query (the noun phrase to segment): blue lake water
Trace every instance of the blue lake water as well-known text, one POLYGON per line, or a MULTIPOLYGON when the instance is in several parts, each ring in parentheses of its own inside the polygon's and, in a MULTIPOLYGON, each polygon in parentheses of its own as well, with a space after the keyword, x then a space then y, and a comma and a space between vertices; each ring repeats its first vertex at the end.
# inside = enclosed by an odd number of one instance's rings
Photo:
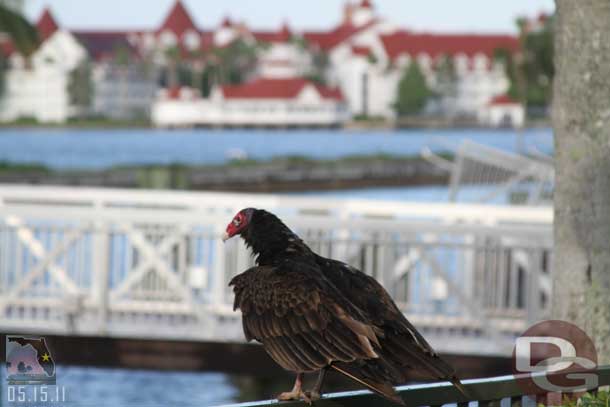
POLYGON ((332 159, 349 155, 383 153, 400 155, 417 154, 426 146, 436 151, 444 151, 466 139, 508 151, 522 150, 527 151, 536 150, 546 153, 553 153, 553 138, 551 129, 530 129, 519 134, 512 130, 475 129, 443 130, 422 129, 393 131, 375 130, 360 131, 326 130, 212 130, 206 129, 176 130, 124 129, 103 130, 65 129, 19 129, 0 129, 0 160, 18 163, 41 163, 54 168, 83 168, 98 169, 123 164, 162 164, 173 163, 196 164, 218 164, 227 161, 235 151, 254 159, 267 159, 278 156, 293 155, 332 159))
MULTIPOLYGON (((449 186, 437 185, 430 186, 390 187, 339 190, 309 191, 305 192, 291 193, 288 195, 294 195, 316 197, 331 197, 337 199, 364 199, 390 201, 419 202, 448 202, 449 196, 449 186)), ((476 202, 481 198, 487 195, 494 190, 494 186, 470 186, 466 185, 461 187, 457 197, 460 202, 476 202)), ((508 195, 500 195, 489 203, 502 204, 508 204, 508 195)))
POLYGON ((0 406, 6 406, 91 407, 203 407, 233 403, 238 400, 239 392, 236 387, 231 384, 228 376, 223 374, 196 372, 167 372, 147 370, 136 370, 62 366, 57 366, 57 386, 47 386, 47 402, 41 402, 40 386, 21 386, 24 392, 26 402, 20 402, 16 385, 11 390, 2 376, 0 406))

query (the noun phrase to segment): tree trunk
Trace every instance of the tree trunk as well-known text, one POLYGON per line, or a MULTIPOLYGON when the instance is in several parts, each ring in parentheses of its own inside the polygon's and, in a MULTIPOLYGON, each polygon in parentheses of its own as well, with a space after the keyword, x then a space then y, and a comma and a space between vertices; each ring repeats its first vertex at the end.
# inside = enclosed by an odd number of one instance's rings
POLYGON ((600 364, 610 364, 610 2, 606 0, 556 0, 557 10, 555 49, 557 73, 555 79, 553 116, 557 174, 555 196, 555 244, 553 312, 555 318, 573 322, 585 330, 595 340, 600 364))

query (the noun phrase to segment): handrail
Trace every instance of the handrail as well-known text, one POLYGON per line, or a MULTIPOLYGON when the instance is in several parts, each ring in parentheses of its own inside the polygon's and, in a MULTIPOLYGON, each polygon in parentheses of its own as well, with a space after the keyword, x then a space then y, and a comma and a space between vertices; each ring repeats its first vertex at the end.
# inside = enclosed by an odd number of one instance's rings
MULTIPOLYGON (((535 394, 525 394, 523 388, 517 383, 517 379, 545 375, 544 371, 530 375, 511 375, 489 378, 463 380, 464 387, 472 397, 467 398, 458 391, 451 383, 447 382, 401 386, 396 389, 407 407, 430 406, 439 406, 451 403, 467 403, 473 401, 483 402, 487 403, 508 398, 518 398, 535 394)), ((315 407, 335 407, 342 406, 359 407, 382 406, 395 407, 396 405, 366 390, 361 391, 343 392, 324 395, 320 400, 315 402, 315 407)), ((279 403, 276 399, 223 406, 227 407, 255 407, 279 404, 283 407, 302 407, 305 403, 295 401, 279 403)), ((610 365, 597 367, 596 371, 598 375, 600 387, 610 385, 610 365)), ((561 375, 549 372, 548 376, 551 380, 555 376, 561 375)), ((541 390, 538 394, 545 394, 541 390)))
POLYGON ((285 195, 212 192, 163 191, 147 190, 132 190, 104 188, 81 188, 53 186, 10 185, 0 184, 0 206, 7 214, 20 208, 33 210, 42 207, 46 209, 65 209, 72 212, 95 209, 107 212, 144 211, 160 212, 165 210, 177 213, 220 215, 229 218, 238 210, 248 206, 264 208, 277 212, 284 217, 287 213, 283 213, 285 208, 291 208, 300 214, 313 213, 323 215, 332 215, 339 211, 343 216, 407 218, 425 218, 493 224, 506 223, 553 224, 553 208, 500 206, 476 204, 373 201, 362 199, 349 199, 345 200, 285 195))

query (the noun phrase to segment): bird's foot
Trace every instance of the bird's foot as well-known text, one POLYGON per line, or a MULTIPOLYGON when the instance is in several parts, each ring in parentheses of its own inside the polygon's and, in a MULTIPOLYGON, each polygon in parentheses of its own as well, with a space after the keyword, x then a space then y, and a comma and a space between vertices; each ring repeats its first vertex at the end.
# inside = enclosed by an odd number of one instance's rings
POLYGON ((309 399, 312 402, 314 402, 320 399, 321 397, 320 392, 314 389, 313 390, 309 390, 305 392, 305 394, 309 399))
POLYGON ((282 401, 295 401, 302 400, 308 404, 311 405, 313 400, 312 401, 311 397, 304 392, 300 390, 296 391, 295 390, 288 392, 284 392, 277 396, 277 400, 282 401))

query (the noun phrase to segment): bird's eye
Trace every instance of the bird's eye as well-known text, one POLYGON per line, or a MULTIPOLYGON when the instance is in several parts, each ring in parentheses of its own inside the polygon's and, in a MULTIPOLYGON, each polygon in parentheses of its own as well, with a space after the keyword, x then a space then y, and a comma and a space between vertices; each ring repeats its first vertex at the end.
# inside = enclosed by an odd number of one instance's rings
POLYGON ((237 227, 238 226, 241 224, 241 220, 239 218, 235 218, 233 221, 233 225, 237 227))

